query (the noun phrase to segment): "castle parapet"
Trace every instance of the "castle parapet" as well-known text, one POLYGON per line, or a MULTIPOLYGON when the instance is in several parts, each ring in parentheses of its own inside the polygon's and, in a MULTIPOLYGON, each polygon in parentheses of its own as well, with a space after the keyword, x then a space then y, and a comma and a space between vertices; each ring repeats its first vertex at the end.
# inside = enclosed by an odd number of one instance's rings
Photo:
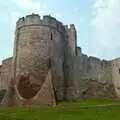
POLYGON ((74 24, 70 24, 70 29, 75 29, 75 25, 74 24))
POLYGON ((41 26, 48 26, 56 29, 61 32, 65 32, 65 28, 63 24, 64 23, 62 23, 54 18, 55 17, 51 17, 50 15, 43 16, 43 19, 41 19, 41 17, 37 14, 30 14, 32 15, 28 15, 25 17, 20 18, 17 22, 17 29, 22 27, 34 25, 41 26))
POLYGON ((8 57, 10 58, 7 58, 2 61, 2 65, 5 64, 7 64, 12 61, 12 57, 8 57))
POLYGON ((31 15, 27 15, 25 18, 25 25, 40 24, 40 16, 37 14, 33 14, 31 15))

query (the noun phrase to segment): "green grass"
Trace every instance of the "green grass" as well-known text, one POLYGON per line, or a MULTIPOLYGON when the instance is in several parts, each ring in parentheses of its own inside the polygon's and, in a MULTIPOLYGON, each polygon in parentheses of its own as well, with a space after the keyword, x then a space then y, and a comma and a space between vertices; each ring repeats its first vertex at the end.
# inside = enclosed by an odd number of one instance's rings
POLYGON ((95 98, 97 99, 92 99, 77 101, 65 102, 61 103, 55 107, 49 107, 45 106, 39 107, 40 106, 35 107, 31 107, 31 109, 27 108, 22 108, 24 107, 18 108, 19 107, 0 108, 0 120, 120 120, 120 101, 118 100, 113 100, 106 98, 95 98), (102 105, 106 105, 107 103, 107 106, 100 106, 102 105))

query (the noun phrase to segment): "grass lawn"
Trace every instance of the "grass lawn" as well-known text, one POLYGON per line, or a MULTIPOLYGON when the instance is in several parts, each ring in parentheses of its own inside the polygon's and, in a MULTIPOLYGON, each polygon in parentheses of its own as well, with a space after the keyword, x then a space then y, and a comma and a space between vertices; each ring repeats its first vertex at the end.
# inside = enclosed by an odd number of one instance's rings
POLYGON ((35 107, 31 107, 31 111, 29 108, 20 108, 14 107, 10 108, 0 108, 0 120, 120 120, 120 101, 116 100, 113 100, 105 98, 98 98, 94 99, 91 99, 79 101, 69 102, 65 103, 65 102, 59 104, 55 107, 47 107, 43 106, 41 107, 39 106, 35 107))

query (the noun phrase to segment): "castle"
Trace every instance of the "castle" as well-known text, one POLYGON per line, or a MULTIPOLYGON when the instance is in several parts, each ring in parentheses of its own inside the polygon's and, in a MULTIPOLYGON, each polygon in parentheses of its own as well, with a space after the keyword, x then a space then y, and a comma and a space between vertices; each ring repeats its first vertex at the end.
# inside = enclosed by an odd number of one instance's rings
POLYGON ((92 97, 115 97, 120 98, 120 58, 111 61, 101 60, 97 58, 93 57, 88 57, 87 55, 83 54, 80 47, 77 47, 77 33, 74 25, 72 24, 68 27, 49 15, 45 16, 41 19, 38 14, 32 14, 25 17, 21 18, 17 21, 16 26, 14 46, 14 50, 13 57, 3 60, 2 64, 0 67, 0 103, 4 105, 26 105, 31 104, 35 105, 40 104, 44 104, 55 105, 58 101, 69 100, 74 100, 87 98, 92 97))

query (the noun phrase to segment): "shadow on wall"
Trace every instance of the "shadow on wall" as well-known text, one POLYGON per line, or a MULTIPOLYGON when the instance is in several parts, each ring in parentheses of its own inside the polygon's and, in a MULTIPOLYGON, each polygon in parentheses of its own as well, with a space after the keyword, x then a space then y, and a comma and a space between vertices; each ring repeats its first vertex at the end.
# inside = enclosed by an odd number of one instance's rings
POLYGON ((40 89, 42 85, 42 83, 43 83, 45 78, 43 77, 45 76, 39 76, 39 80, 40 78, 41 82, 37 81, 37 78, 34 77, 28 74, 28 75, 25 76, 24 74, 23 76, 21 75, 19 79, 18 90, 21 96, 26 99, 30 99, 34 97, 40 89))
POLYGON ((0 103, 1 103, 7 91, 6 89, 2 89, 1 91, 0 89, 0 103))

